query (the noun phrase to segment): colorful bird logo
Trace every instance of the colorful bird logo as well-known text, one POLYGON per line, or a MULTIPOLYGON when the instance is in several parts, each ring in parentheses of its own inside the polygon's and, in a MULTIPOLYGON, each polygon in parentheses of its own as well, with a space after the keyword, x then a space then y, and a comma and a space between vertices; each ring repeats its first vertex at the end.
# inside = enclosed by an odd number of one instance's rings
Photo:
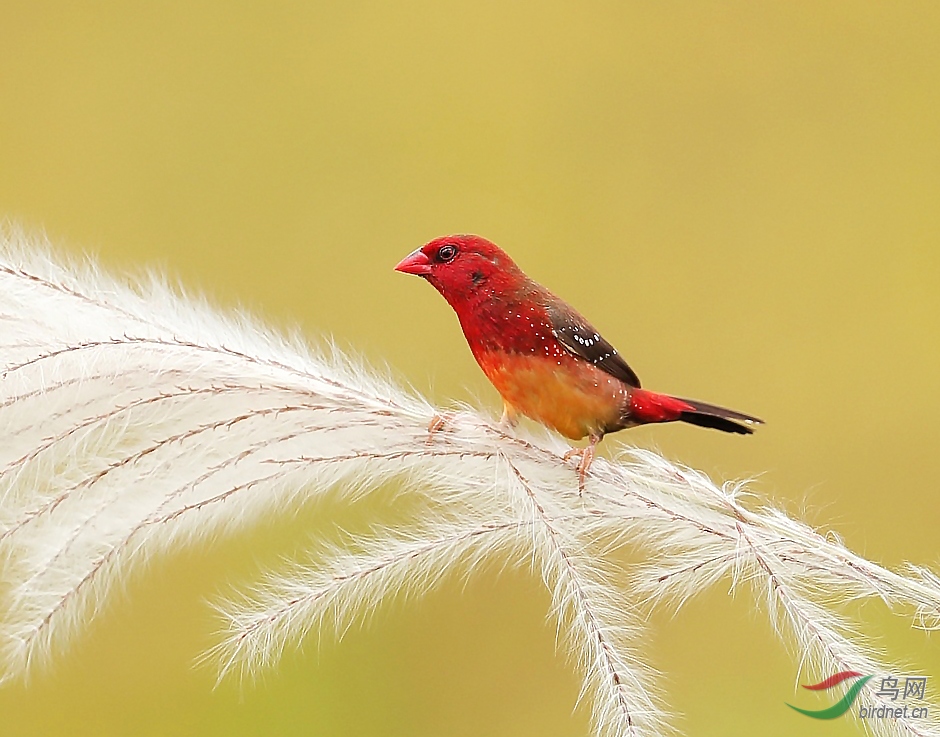
POLYGON ((862 688, 874 676, 870 675, 864 677, 862 673, 852 671, 845 671, 834 674, 820 683, 809 685, 803 685, 802 687, 809 690, 817 691, 830 689, 846 680, 858 678, 856 682, 850 687, 839 701, 830 707, 819 710, 809 710, 800 708, 787 703, 790 708, 807 716, 817 719, 833 719, 843 715, 853 704, 862 688))

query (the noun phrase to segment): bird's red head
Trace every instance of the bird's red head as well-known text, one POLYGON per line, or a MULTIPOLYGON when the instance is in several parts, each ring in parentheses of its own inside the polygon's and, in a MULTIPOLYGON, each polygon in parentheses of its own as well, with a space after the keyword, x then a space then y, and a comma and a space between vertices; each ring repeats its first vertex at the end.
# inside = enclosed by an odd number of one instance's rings
POLYGON ((455 309, 463 305, 488 296, 500 295, 519 288, 526 280, 525 276, 508 255, 492 242, 475 235, 454 235, 436 238, 410 254, 395 267, 397 271, 421 276, 431 283, 455 309))

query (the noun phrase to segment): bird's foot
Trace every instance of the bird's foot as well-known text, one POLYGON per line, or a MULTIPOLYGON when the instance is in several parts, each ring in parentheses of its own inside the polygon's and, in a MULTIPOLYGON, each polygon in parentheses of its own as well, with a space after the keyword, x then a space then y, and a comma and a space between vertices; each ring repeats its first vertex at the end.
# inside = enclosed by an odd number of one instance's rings
POLYGON ((579 496, 582 496, 585 488, 585 483, 586 475, 589 470, 594 458, 595 452, 593 446, 588 446, 584 448, 575 448, 569 451, 563 456, 563 460, 567 461, 575 457, 579 457, 577 468, 579 484, 578 483, 579 496))
POLYGON ((430 446, 433 441, 434 435, 443 430, 448 422, 452 419, 452 413, 446 413, 444 414, 435 414, 432 418, 428 426, 428 433, 426 441, 426 445, 430 446))
POLYGON ((596 445, 602 439, 598 436, 592 436, 589 445, 583 448, 573 448, 563 455, 563 460, 566 462, 572 458, 576 457, 580 458, 577 468, 579 485, 579 496, 583 496, 585 486, 586 476, 594 460, 596 445))

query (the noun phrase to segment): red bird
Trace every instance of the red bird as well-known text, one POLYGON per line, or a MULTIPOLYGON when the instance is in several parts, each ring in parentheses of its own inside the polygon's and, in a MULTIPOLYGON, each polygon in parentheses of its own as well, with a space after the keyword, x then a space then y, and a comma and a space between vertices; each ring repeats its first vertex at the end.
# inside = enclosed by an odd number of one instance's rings
POLYGON ((582 455, 578 468, 581 489, 597 444, 605 434, 641 424, 680 421, 737 434, 752 434, 750 424, 761 423, 756 417, 695 400, 683 399, 642 389, 638 377, 608 341, 572 307, 530 278, 496 244, 476 235, 454 235, 435 239, 407 256, 395 267, 397 271, 421 276, 433 285, 454 309, 474 357, 504 400, 503 422, 514 426, 518 412, 574 440, 589 436, 589 446, 566 455, 582 455))

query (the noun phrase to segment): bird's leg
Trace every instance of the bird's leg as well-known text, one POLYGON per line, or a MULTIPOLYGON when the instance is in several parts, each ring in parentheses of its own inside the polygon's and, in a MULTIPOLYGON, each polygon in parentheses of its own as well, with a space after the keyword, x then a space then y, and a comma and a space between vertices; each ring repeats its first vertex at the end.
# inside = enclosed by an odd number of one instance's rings
POLYGON ((518 417, 515 408, 506 402, 504 400, 504 411, 499 422, 499 429, 504 432, 508 432, 514 428, 515 428, 518 423, 518 417))
POLYGON ((574 448, 569 451, 563 456, 563 460, 568 461, 571 457, 580 456, 580 460, 577 467, 579 483, 579 496, 583 494, 585 486, 585 479, 594 459, 596 447, 604 435, 592 433, 589 438, 589 445, 584 448, 574 448))

